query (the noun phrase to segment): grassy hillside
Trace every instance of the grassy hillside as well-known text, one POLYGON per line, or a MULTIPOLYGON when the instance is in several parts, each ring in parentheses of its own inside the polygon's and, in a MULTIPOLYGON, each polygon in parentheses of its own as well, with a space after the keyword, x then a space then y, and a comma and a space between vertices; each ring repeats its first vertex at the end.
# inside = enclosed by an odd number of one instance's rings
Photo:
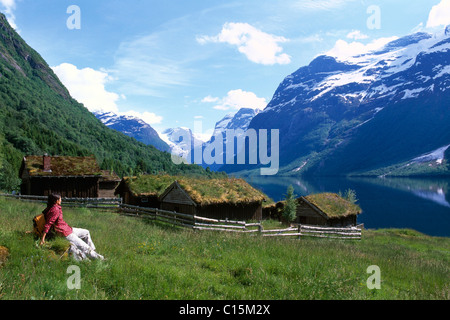
POLYGON ((0 245, 8 248, 10 255, 0 270, 0 299, 74 299, 115 300, 119 299, 136 300, 179 300, 184 299, 205 300, 235 300, 364 299, 449 299, 450 239, 429 237, 411 230, 389 230, 363 231, 363 241, 297 240, 262 238, 258 236, 188 231, 179 229, 134 218, 121 216, 116 213, 95 211, 84 209, 64 209, 66 220, 72 225, 89 229, 99 252, 108 260, 78 263, 66 257, 60 258, 64 250, 65 240, 59 239, 50 243, 48 248, 37 248, 33 237, 24 233, 31 228, 31 218, 42 210, 42 205, 26 203, 0 198, 0 245), (81 290, 67 290, 67 268, 72 265, 80 266, 81 273, 81 290), (366 284, 368 277, 367 268, 373 265, 379 266, 381 271, 381 290, 369 290, 366 284))
POLYGON ((148 146, 105 126, 85 107, 70 97, 69 93, 42 57, 25 42, 9 25, 4 15, 0 14, 0 170, 0 189, 11 189, 18 184, 17 176, 22 157, 26 155, 41 155, 45 153, 51 155, 84 156, 94 155, 103 169, 116 171, 120 176, 141 172, 155 173, 162 172, 173 174, 191 173, 204 175, 205 171, 198 166, 176 165, 172 163, 170 154, 161 152, 152 146, 148 146))

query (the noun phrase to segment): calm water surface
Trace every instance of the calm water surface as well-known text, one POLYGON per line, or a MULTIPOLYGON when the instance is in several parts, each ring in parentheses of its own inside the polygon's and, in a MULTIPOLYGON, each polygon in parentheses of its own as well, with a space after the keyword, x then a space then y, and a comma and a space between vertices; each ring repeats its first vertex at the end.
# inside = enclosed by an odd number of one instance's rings
POLYGON ((363 212, 358 218, 358 223, 364 223, 365 227, 370 229, 389 228, 410 228, 429 235, 450 237, 450 178, 321 178, 260 177, 247 177, 246 180, 255 187, 263 191, 275 201, 283 200, 289 185, 293 186, 298 196, 324 192, 337 192, 341 191, 343 195, 347 189, 355 190, 359 204, 363 212))

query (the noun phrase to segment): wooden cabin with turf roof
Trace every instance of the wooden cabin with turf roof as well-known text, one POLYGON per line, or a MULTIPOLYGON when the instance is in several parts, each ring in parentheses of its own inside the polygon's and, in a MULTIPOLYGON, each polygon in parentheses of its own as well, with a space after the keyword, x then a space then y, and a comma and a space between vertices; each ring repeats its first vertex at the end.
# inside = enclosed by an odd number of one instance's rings
POLYGON ((124 177, 115 190, 115 195, 119 195, 122 199, 123 204, 151 208, 160 208, 160 202, 159 197, 176 179, 175 177, 167 175, 139 175, 141 176, 129 177, 124 177))
POLYGON ((160 209, 210 218, 236 220, 262 220, 262 204, 269 198, 261 192, 255 189, 242 179, 236 179, 220 178, 214 179, 164 175, 143 175, 136 177, 124 177, 114 193, 121 196, 123 203, 136 206, 160 209))
POLYGON ((120 180, 115 173, 101 170, 95 158, 91 157, 53 156, 45 155, 43 156, 27 156, 23 158, 22 164, 20 169, 19 176, 22 180, 21 189, 21 195, 27 195, 46 196, 52 193, 56 193, 68 198, 96 198, 103 197, 105 198, 114 197, 114 190, 120 180))
POLYGON ((301 224, 334 227, 340 227, 357 226, 357 216, 362 213, 361 207, 345 199, 334 193, 322 193, 320 194, 314 194, 298 198, 297 215, 296 222, 301 224))
POLYGON ((254 188, 243 179, 227 178, 212 179, 200 178, 190 178, 184 177, 176 180, 168 187, 160 197, 161 207, 162 210, 173 211, 209 218, 245 221, 252 220, 262 220, 262 208, 263 204, 268 198, 265 194, 254 188))

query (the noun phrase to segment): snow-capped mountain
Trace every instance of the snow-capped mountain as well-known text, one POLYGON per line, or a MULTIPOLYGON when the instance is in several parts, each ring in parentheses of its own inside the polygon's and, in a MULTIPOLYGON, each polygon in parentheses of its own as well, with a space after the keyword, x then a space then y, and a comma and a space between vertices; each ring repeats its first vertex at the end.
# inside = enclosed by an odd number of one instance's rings
MULTIPOLYGON (((397 39, 375 50, 350 57, 323 55, 317 57, 307 66, 301 68, 289 76, 280 84, 267 108, 253 119, 249 127, 255 129, 280 129, 280 161, 284 173, 299 174, 361 174, 412 159, 449 145, 450 139, 450 27, 435 34, 421 32, 397 39)), ((244 167, 226 167, 227 172, 250 168, 244 167)))
POLYGON ((169 151, 169 145, 160 138, 158 134, 151 126, 141 119, 132 116, 122 115, 118 115, 114 113, 110 112, 92 112, 102 123, 111 128, 115 130, 123 133, 135 139, 148 145, 152 145, 159 150, 164 151, 169 151))
POLYGON ((450 35, 440 34, 417 33, 391 42, 386 45, 380 50, 348 58, 346 61, 340 61, 337 57, 319 56, 307 67, 302 68, 293 74, 287 77, 275 94, 274 98, 264 112, 281 109, 287 105, 295 105, 299 103, 315 105, 316 101, 321 103, 328 98, 343 104, 359 105, 369 103, 375 100, 387 102, 397 99, 415 98, 437 90, 446 91, 449 87, 448 77, 450 73, 450 67, 447 53, 450 48, 450 35))
POLYGON ((183 158, 189 163, 196 163, 214 170, 219 169, 223 164, 209 163, 205 162, 203 156, 204 150, 213 143, 216 137, 221 140, 221 143, 225 143, 226 134, 225 134, 226 130, 236 130, 236 138, 245 133, 251 121, 261 110, 248 108, 241 108, 238 112, 229 114, 217 122, 212 137, 207 141, 203 141, 202 137, 195 134, 191 129, 182 127, 168 129, 161 133, 161 137, 170 147, 172 155, 173 154, 183 158), (197 151, 197 157, 195 155, 197 151))
POLYGON ((257 114, 262 111, 258 109, 245 108, 241 108, 237 113, 231 113, 227 115, 222 119, 216 123, 215 129, 213 135, 214 136, 220 133, 224 133, 227 130, 235 130, 240 129, 246 132, 251 121, 257 114))
MULTIPOLYGON (((136 117, 124 115, 120 115, 110 112, 94 112, 94 115, 107 126, 115 130, 119 131, 144 143, 154 146, 160 150, 169 152, 175 155, 186 159, 188 163, 197 163, 205 167, 209 167, 213 169, 221 168, 221 164, 215 165, 211 165, 204 163, 200 163, 196 160, 203 160, 203 157, 194 158, 194 150, 198 150, 198 155, 203 156, 203 151, 211 142, 212 137, 209 141, 204 141, 204 138, 198 135, 190 129, 185 127, 171 128, 165 130, 159 134, 148 124, 144 121, 136 117)), ((227 130, 235 130, 239 133, 245 132, 254 116, 258 114, 261 110, 257 110, 248 108, 244 108, 235 113, 228 114, 216 124, 213 136, 222 134, 227 130)))
MULTIPOLYGON (((240 139, 246 132, 252 120, 255 116, 262 111, 258 109, 246 108, 241 108, 238 112, 227 114, 224 118, 217 122, 215 127, 214 132, 210 140, 204 144, 204 148, 206 148, 214 143, 215 139, 219 139, 220 142, 224 145, 227 140, 227 130, 231 130, 233 133, 233 139, 240 139)), ((219 170, 223 165, 226 161, 226 157, 225 152, 227 152, 225 145, 223 148, 223 152, 216 157, 222 159, 221 163, 204 163, 203 165, 205 168, 209 166, 211 170, 219 170)), ((237 142, 234 147, 236 148, 232 151, 235 156, 240 150, 237 150, 237 142)))
POLYGON ((160 136, 162 140, 168 144, 170 148, 170 152, 173 154, 188 160, 189 163, 193 163, 191 157, 192 151, 196 148, 203 148, 204 141, 203 141, 193 133, 191 129, 183 127, 179 127, 177 128, 170 128, 163 131, 160 136))

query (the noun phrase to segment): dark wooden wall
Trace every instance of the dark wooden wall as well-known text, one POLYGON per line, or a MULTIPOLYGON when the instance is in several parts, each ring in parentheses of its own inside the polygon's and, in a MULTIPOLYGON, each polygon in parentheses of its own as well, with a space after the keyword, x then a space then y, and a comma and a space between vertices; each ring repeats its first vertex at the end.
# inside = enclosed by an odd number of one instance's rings
POLYGON ((305 203, 303 202, 299 202, 297 209, 297 223, 309 225, 322 225, 324 226, 328 224, 328 223, 327 219, 320 214, 315 210, 305 203))
POLYGON ((308 205, 304 202, 299 202, 297 209, 297 218, 296 222, 301 224, 310 225, 323 226, 336 227, 340 227, 355 226, 357 223, 357 216, 355 215, 350 216, 346 217, 332 218, 326 218, 308 205))
POLYGON ((175 211, 173 212, 188 214, 192 215, 196 215, 196 207, 193 205, 189 205, 177 203, 174 203, 163 201, 160 208, 163 210, 170 211, 175 211))
MULTIPOLYGON (((301 199, 299 199, 297 209, 297 218, 294 222, 306 225, 324 226, 335 227, 340 227, 355 226, 357 223, 357 216, 355 215, 350 216, 346 217, 336 218, 329 218, 324 215, 326 214, 321 214, 314 209, 309 205, 301 199)), ((282 221, 282 217, 281 213, 284 207, 284 202, 279 202, 274 205, 265 208, 264 213, 265 217, 273 219, 282 221)))
POLYGON ((120 195, 124 204, 149 208, 160 208, 160 203, 158 197, 153 195, 149 195, 135 196, 128 191, 123 191, 120 195))
POLYGON ((163 203, 169 203, 182 205, 187 206, 193 206, 194 204, 191 198, 180 188, 176 186, 174 186, 164 197, 162 200, 163 203))
POLYGON ((99 184, 99 188, 98 197, 101 198, 113 198, 115 197, 114 192, 115 194, 115 187, 116 189, 118 183, 114 181, 100 181, 99 184))
POLYGON ((240 204, 236 205, 232 204, 222 204, 216 205, 202 206, 197 208, 197 213, 199 216, 225 220, 226 219, 230 220, 247 221, 254 220, 258 221, 262 220, 262 203, 254 203, 252 204, 240 204))
POLYGON ((22 194, 29 195, 46 196, 52 193, 60 194, 62 197, 75 198, 98 198, 99 193, 98 186, 98 177, 78 178, 54 178, 52 177, 48 178, 34 177, 23 182, 21 190, 22 194))
POLYGON ((260 203, 234 205, 230 203, 210 205, 195 205, 189 196, 179 188, 173 188, 167 193, 161 201, 161 210, 174 211, 187 214, 192 214, 207 218, 237 220, 241 221, 256 220, 262 220, 262 204, 260 203))

